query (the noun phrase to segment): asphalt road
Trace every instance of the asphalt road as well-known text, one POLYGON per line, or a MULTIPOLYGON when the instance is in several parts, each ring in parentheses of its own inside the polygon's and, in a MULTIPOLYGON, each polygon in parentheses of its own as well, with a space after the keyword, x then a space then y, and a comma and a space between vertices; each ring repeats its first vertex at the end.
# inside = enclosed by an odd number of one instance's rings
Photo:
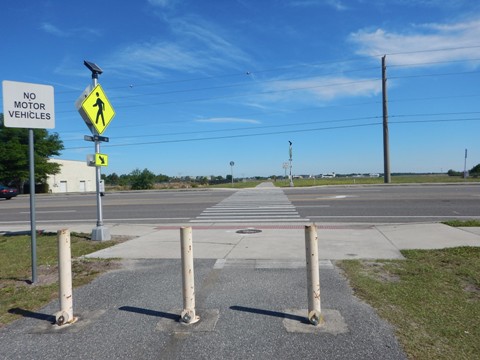
POLYGON ((307 188, 291 190, 284 190, 289 199, 295 206, 300 215, 316 222, 353 222, 386 223, 432 222, 454 219, 480 219, 480 188, 479 184, 452 185, 406 185, 335 187, 307 188))
MULTIPOLYGON (((307 220, 319 223, 348 222, 386 223, 427 222, 451 219, 480 219, 480 184, 466 184, 452 185, 404 185, 297 188, 285 188, 283 192, 299 215, 298 221, 307 220)), ((109 193, 102 199, 103 218, 105 222, 160 224, 177 224, 192 221, 204 212, 238 192, 230 189, 221 190, 217 189, 195 190, 184 191, 149 191, 109 193)), ((57 194, 51 195, 41 194, 36 196, 36 223, 69 222, 96 222, 96 198, 94 194, 57 194)), ((17 197, 11 200, 0 200, 0 224, 29 224, 30 208, 28 195, 17 197)), ((230 220, 235 223, 235 214, 230 220)))

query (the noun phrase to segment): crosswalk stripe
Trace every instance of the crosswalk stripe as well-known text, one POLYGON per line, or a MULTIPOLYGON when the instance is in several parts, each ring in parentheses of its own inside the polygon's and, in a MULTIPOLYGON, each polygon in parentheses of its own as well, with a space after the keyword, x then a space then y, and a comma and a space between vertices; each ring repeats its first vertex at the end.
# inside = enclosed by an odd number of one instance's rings
POLYGON ((238 222, 296 222, 304 220, 307 221, 310 219, 302 219, 298 213, 295 207, 288 199, 281 189, 273 188, 266 188, 262 189, 246 189, 240 190, 217 204, 205 209, 199 216, 189 221, 193 223, 218 222, 229 222, 233 223, 238 222))

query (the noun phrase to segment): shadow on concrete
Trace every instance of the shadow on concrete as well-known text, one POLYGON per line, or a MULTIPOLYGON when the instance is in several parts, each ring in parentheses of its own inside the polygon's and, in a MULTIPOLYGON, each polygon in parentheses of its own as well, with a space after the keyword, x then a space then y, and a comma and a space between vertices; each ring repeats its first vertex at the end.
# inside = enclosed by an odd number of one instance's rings
POLYGON ((129 306, 123 306, 118 309, 121 310, 140 314, 152 316, 169 319, 176 321, 180 321, 180 315, 171 313, 167 313, 165 312, 152 310, 141 308, 129 306))
POLYGON ((288 319, 292 320, 297 321, 304 324, 310 324, 307 318, 308 317, 304 317, 296 315, 286 313, 282 312, 267 310, 254 308, 239 306, 231 306, 230 309, 232 310, 245 312, 262 315, 288 319))

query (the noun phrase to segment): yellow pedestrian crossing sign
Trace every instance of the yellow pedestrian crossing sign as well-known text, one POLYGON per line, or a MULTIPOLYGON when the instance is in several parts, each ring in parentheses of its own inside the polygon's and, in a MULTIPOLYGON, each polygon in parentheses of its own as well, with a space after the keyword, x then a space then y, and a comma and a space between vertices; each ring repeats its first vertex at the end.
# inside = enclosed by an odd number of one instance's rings
POLYGON ((115 112, 113 108, 110 104, 107 97, 99 83, 83 101, 79 110, 80 113, 86 121, 85 115, 86 116, 99 135, 103 133, 115 115, 115 112))
POLYGON ((95 166, 108 166, 108 155, 99 153, 95 153, 95 166))

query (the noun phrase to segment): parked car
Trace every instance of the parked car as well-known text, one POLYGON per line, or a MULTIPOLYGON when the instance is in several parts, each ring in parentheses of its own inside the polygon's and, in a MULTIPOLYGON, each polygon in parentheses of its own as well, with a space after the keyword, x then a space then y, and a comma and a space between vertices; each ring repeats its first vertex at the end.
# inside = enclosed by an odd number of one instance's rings
POLYGON ((18 195, 18 192, 16 188, 13 188, 2 185, 0 185, 0 198, 4 198, 8 200, 18 195))

